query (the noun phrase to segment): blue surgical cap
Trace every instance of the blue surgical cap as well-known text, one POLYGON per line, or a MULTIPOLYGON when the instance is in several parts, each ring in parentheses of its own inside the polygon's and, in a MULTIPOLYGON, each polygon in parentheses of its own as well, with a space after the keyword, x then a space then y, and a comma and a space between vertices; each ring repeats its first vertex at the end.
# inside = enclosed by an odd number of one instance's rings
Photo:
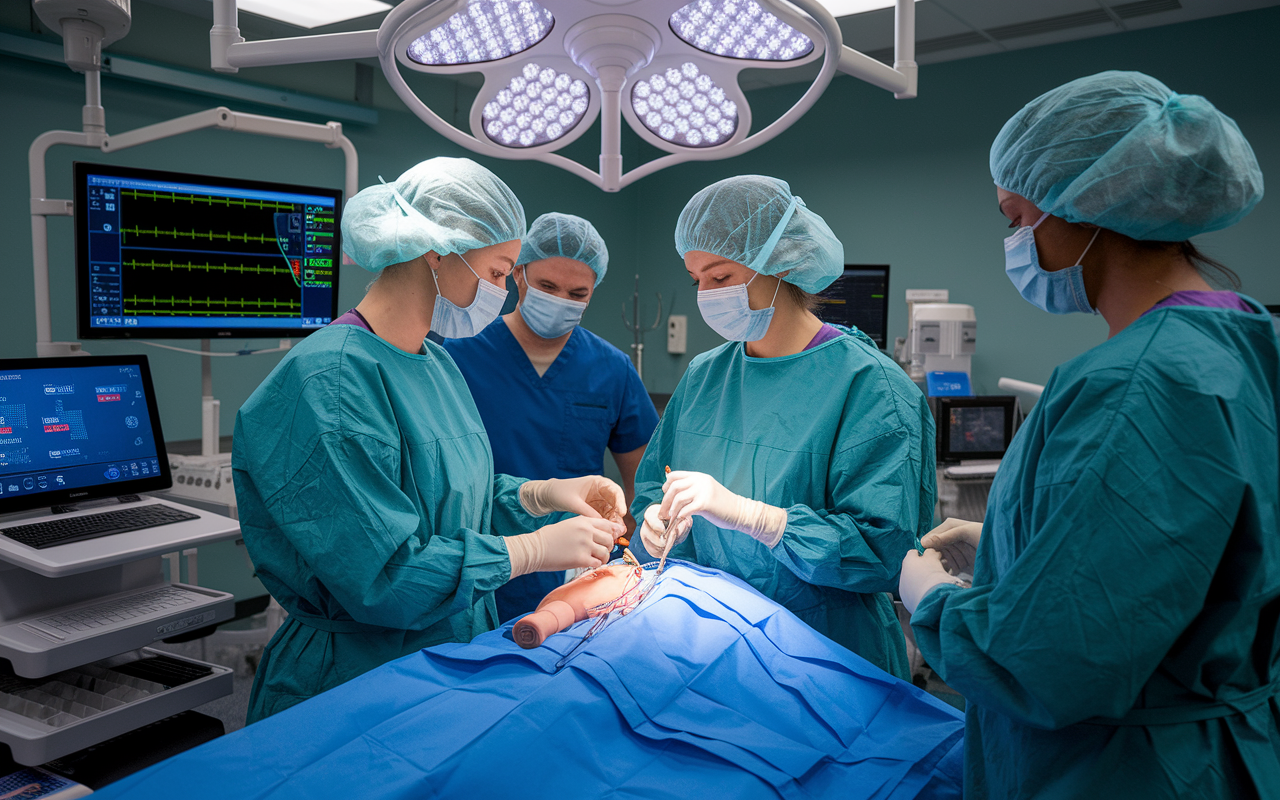
POLYGON ((822 218, 807 208, 801 198, 792 194, 787 182, 766 176, 744 175, 719 181, 698 192, 686 205, 679 217, 675 233, 676 248, 682 258, 689 251, 702 251, 738 262, 759 273, 769 275, 790 271, 784 280, 810 293, 821 292, 843 273, 844 247, 822 218))
POLYGON ((527 264, 533 261, 559 256, 579 261, 587 265, 596 275, 595 284, 597 287, 607 273, 608 253, 604 240, 590 222, 574 215, 552 212, 540 216, 534 221, 523 241, 518 263, 527 264))
POLYGON ((1250 212, 1263 196, 1263 178, 1253 150, 1235 123, 1201 96, 1177 94, 1155 79, 1138 72, 1109 71, 1072 81, 1033 100, 1006 123, 990 149, 990 170, 996 185, 1031 200, 1039 209, 1074 223, 1090 223, 1140 240, 1179 241, 1233 225, 1250 212))
POLYGON ((431 251, 443 256, 524 238, 525 217, 522 205, 507 185, 489 170, 469 159, 437 157, 421 162, 390 183, 371 186, 357 193, 345 206, 341 225, 344 251, 361 267, 376 272, 390 265, 410 261, 431 251))

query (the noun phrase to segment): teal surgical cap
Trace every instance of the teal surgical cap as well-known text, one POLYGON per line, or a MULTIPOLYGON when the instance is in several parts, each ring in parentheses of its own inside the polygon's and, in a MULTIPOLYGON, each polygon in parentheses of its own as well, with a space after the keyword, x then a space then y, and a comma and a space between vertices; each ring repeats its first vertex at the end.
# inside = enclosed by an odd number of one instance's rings
POLYGON ((543 259, 559 256, 579 261, 587 265, 596 275, 594 286, 598 286, 607 272, 608 252, 604 240, 590 222, 582 218, 567 214, 552 212, 540 216, 533 223, 523 241, 518 263, 524 264, 543 259))
POLYGON ((787 182, 766 176, 746 175, 726 179, 713 184, 694 195, 680 214, 675 233, 676 249, 682 257, 690 251, 706 252, 740 263, 766 276, 790 271, 783 280, 811 293, 821 292, 841 275, 844 267, 844 247, 822 218, 807 208, 801 198, 792 194, 787 182))
POLYGON ((990 170, 996 185, 1031 200, 1039 209, 1074 223, 1090 223, 1136 239, 1174 242, 1233 225, 1250 212, 1263 196, 1263 178, 1253 150, 1235 123, 1201 96, 1177 94, 1155 79, 1138 72, 1108 71, 1067 83, 1033 100, 1006 123, 990 149, 990 170))
POLYGON ((443 256, 524 238, 525 218, 523 207, 509 187, 491 171, 469 159, 437 157, 419 163, 392 182, 369 187, 354 195, 344 208, 341 226, 344 252, 361 267, 376 272, 390 265, 410 261, 431 251, 443 256))

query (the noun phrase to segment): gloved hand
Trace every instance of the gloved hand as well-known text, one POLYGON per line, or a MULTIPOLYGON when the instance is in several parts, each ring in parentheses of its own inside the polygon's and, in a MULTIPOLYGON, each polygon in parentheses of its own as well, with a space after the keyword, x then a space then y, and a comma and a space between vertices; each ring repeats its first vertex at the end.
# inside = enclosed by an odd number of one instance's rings
POLYGON ((950 575, 972 577, 976 558, 976 550, 982 531, 982 523, 949 518, 920 539, 923 546, 940 552, 943 566, 950 575))
POLYGON ((570 513, 600 519, 603 515, 592 505, 602 505, 601 498, 611 502, 620 513, 627 508, 623 490, 613 481, 601 475, 567 479, 529 480, 521 486, 519 495, 522 506, 533 516, 542 516, 557 511, 570 513))
MULTIPOLYGON (((666 533, 668 526, 662 523, 660 516, 660 505, 652 504, 645 510, 641 527, 641 540, 646 551, 655 558, 660 558, 667 546, 666 533)), ((671 524, 670 528, 675 539, 671 544, 672 549, 686 539, 692 526, 692 520, 687 518, 681 521, 671 524)))
POLYGON ((688 519, 693 514, 701 515, 717 527, 741 531, 770 547, 776 545, 785 531, 787 519, 786 510, 734 494, 706 473, 684 471, 672 471, 663 485, 664 498, 660 508, 660 517, 677 522, 688 519))
POLYGON ((941 564, 941 554, 936 550, 926 550, 922 556, 916 550, 910 549, 903 560, 900 580, 899 595, 908 612, 913 613, 926 594, 936 586, 946 584, 970 588, 967 583, 948 574, 941 564))
POLYGON ((582 567, 593 568, 604 564, 608 559, 616 538, 625 532, 625 525, 607 520, 576 516, 534 531, 505 538, 511 565, 511 577, 542 571, 557 571, 582 567))

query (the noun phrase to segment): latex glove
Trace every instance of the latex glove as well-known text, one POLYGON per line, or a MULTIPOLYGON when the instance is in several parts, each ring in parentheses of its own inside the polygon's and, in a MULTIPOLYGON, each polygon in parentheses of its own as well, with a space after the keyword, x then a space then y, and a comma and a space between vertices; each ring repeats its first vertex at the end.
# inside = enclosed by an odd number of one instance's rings
POLYGON ((696 513, 718 527, 741 531, 770 547, 775 546, 785 532, 787 517, 786 510, 734 494, 709 475, 697 472, 672 471, 663 486, 664 498, 660 508, 660 518, 676 521, 685 520, 696 513))
MULTIPOLYGON (((644 511, 640 537, 646 551, 655 558, 660 558, 667 545, 667 526, 660 519, 660 505, 652 504, 644 511)), ((670 527, 675 540, 671 544, 672 549, 686 539, 692 526, 692 519, 686 519, 674 524, 670 527)))
POLYGON ((510 536, 505 539, 511 564, 511 577, 536 572, 565 570, 582 567, 593 568, 606 563, 616 538, 625 532, 625 525, 609 520, 576 516, 539 529, 531 533, 510 536))
POLYGON ((940 552, 943 566, 950 575, 972 578, 976 556, 976 551, 982 531, 982 523, 950 518, 924 536, 921 541, 923 546, 940 552))
POLYGON ((941 554, 936 550, 928 550, 922 555, 913 549, 908 551, 903 560, 900 580, 899 595, 908 612, 913 614, 921 601, 930 590, 939 585, 954 585, 969 588, 967 583, 947 573, 941 563, 941 554))
POLYGON ((607 507, 611 503, 621 517, 627 506, 622 489, 613 481, 601 475, 567 479, 529 480, 521 486, 519 495, 522 506, 533 516, 542 516, 557 511, 571 513, 593 518, 602 518, 610 515, 601 513, 595 506, 607 507))

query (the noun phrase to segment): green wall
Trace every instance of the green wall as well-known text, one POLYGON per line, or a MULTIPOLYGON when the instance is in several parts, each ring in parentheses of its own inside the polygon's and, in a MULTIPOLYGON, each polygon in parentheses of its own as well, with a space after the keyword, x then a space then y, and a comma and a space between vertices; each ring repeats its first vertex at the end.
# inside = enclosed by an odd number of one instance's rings
MULTIPOLYGON (((996 391, 996 379, 1006 375, 1043 383, 1054 366, 1104 339, 1104 322, 1082 316, 1050 317, 1021 302, 1002 273, 1003 218, 997 213, 986 161, 988 144, 1006 119, 1033 96, 1074 77, 1110 68, 1147 70, 1181 92, 1203 94, 1240 123, 1269 175, 1280 161, 1280 71, 1269 46, 1280 29, 1280 8, 924 67, 919 99, 903 102, 849 77, 838 77, 802 122, 754 152, 725 161, 686 164, 660 172, 617 194, 606 194, 562 171, 539 163, 482 160, 507 180, 525 204, 529 217, 554 209, 591 217, 611 245, 611 272, 585 316, 585 324, 625 350, 632 339, 618 316, 624 303, 629 308, 635 274, 641 274, 643 311, 651 320, 660 291, 665 312, 690 316, 689 355, 666 355, 662 328, 647 336, 646 383, 651 391, 670 392, 692 356, 720 342, 698 317, 694 291, 672 246, 672 227, 683 204, 698 188, 726 176, 752 172, 780 176, 830 223, 845 245, 847 262, 892 264, 890 336, 904 334, 906 288, 949 288, 953 301, 975 305, 981 335, 973 373, 978 391, 996 391)), ((63 67, 0 56, 0 100, 10 112, 0 133, 0 234, 7 243, 6 294, 10 303, 0 344, 3 355, 32 355, 34 334, 25 154, 32 139, 44 130, 79 126, 82 80, 63 67)), ((55 147, 48 160, 50 194, 68 197, 72 159, 340 186, 342 156, 323 147, 219 131, 188 135, 108 156, 79 148, 55 147)), ((382 110, 376 127, 346 126, 359 151, 361 186, 398 173, 424 157, 466 154, 404 111, 382 110)), ((1271 266, 1265 232, 1280 223, 1280 204, 1268 198, 1240 226, 1202 238, 1204 247, 1240 272, 1247 292, 1265 302, 1280 302, 1280 275, 1271 266)), ((102 86, 109 130, 120 132, 225 102, 106 77, 102 86)), ((155 367, 166 435, 171 439, 198 437, 199 359, 147 347, 155 367)), ((50 232, 55 339, 75 339, 71 219, 52 218, 50 232)), ((223 429, 229 432, 237 408, 279 359, 269 355, 214 361, 215 391, 223 402, 223 429)), ((804 87, 789 86, 755 92, 750 99, 758 120, 780 114, 804 87)), ((359 268, 343 269, 342 306, 357 303, 368 278, 359 268)), ((153 25, 136 30, 132 53, 163 34, 153 25)), ((592 163, 594 130, 571 149, 581 161, 592 163)), ((134 351, 138 345, 103 342, 88 345, 94 353, 134 351)), ((205 29, 197 19, 173 15, 189 39, 205 29)), ((628 137, 629 165, 653 153, 628 137)), ((227 102, 237 110, 264 112, 261 108, 227 102)), ((468 89, 459 103, 465 115, 468 89)))

